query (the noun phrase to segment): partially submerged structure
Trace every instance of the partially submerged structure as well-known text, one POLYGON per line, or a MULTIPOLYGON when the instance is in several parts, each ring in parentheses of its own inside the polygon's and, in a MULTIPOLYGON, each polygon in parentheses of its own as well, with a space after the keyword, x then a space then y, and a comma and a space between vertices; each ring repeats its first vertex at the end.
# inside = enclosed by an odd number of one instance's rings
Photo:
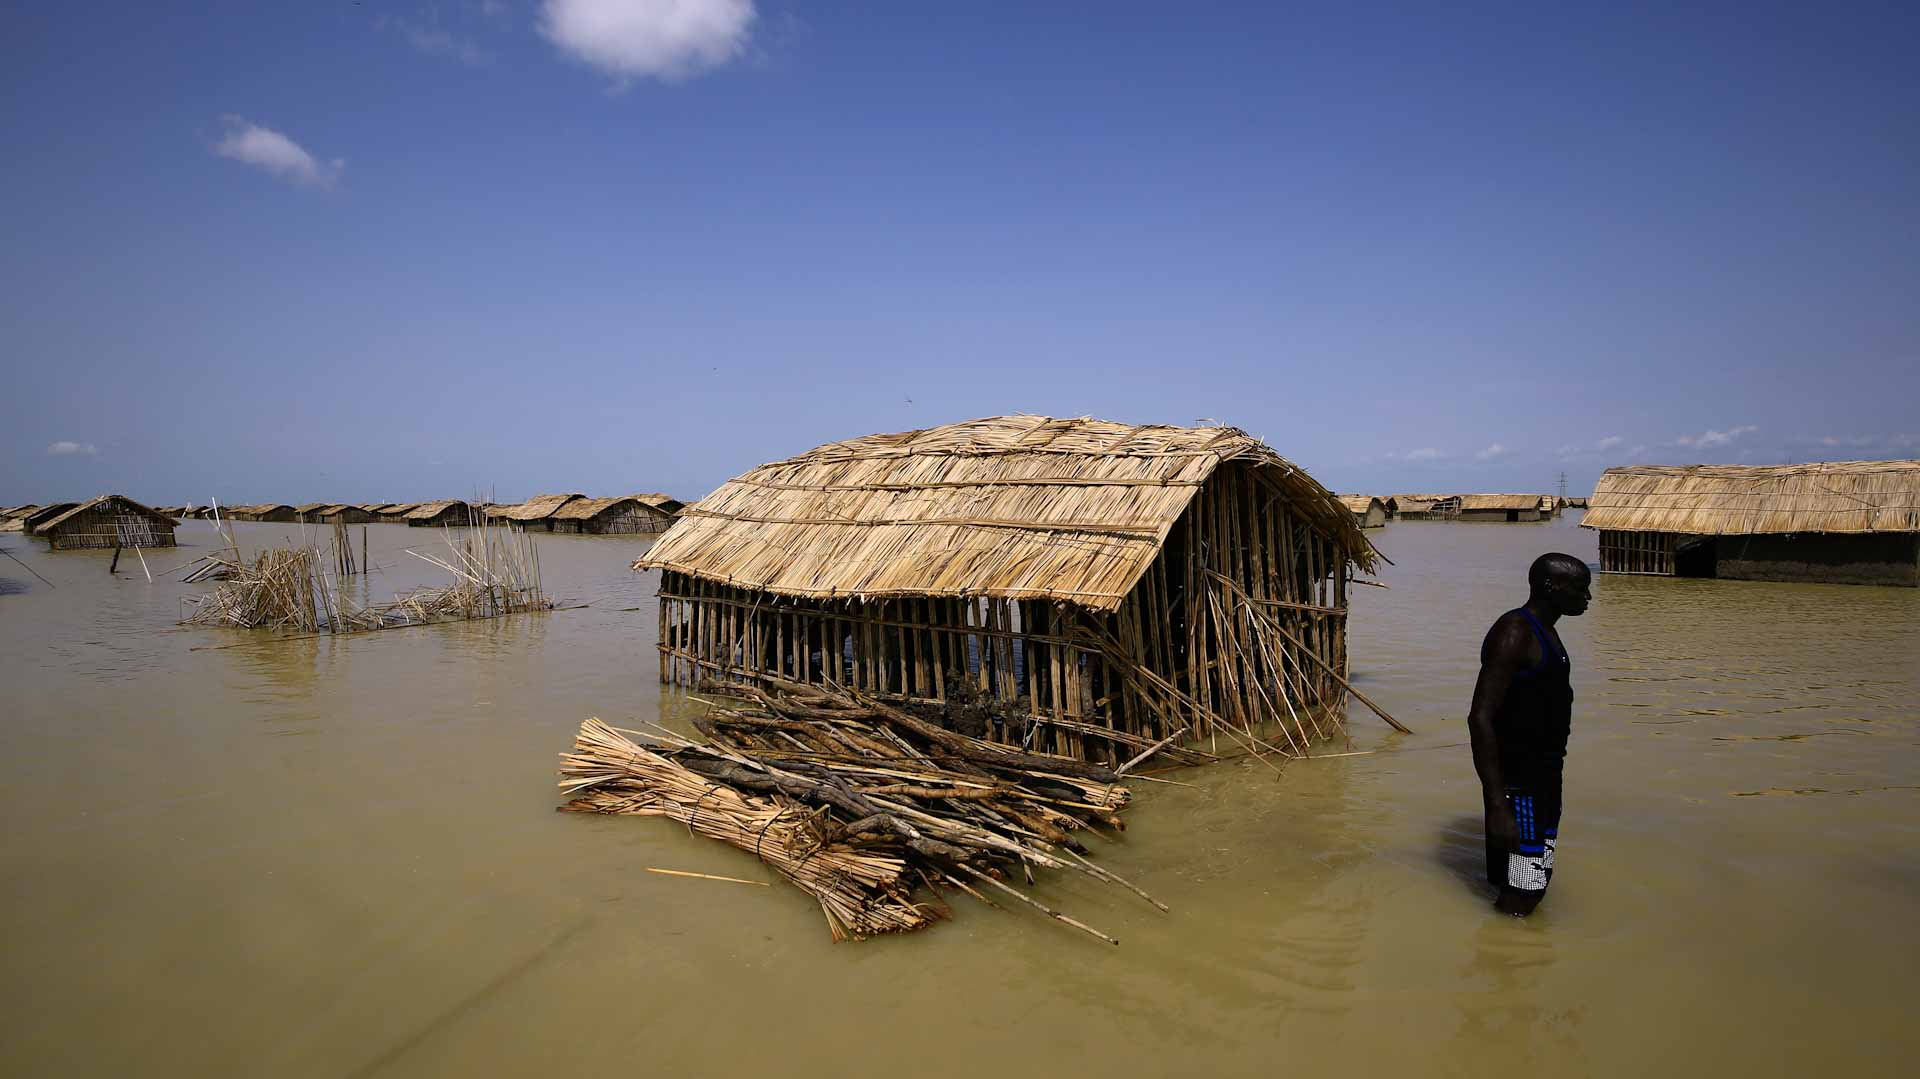
POLYGON ((294 506, 286 504, 252 504, 231 507, 229 511, 223 515, 234 520, 281 523, 291 523, 300 520, 298 509, 294 506))
POLYGON ((957 692, 996 701, 982 737, 1087 759, 1119 760, 1165 739, 1233 738, 1256 723, 1279 719, 1289 742, 1343 707, 1349 572, 1373 567, 1376 556, 1345 506, 1302 470, 1238 428, 1138 426, 1096 420, 1009 416, 839 442, 749 471, 689 508, 634 569, 659 571, 661 679, 690 685, 704 678, 837 684, 865 694, 943 701, 957 692))
POLYGON ((486 508, 486 515, 492 519, 510 522, 525 531, 554 531, 551 519, 557 510, 586 496, 576 493, 538 495, 519 504, 486 508))
POLYGON ((661 509, 660 504, 672 504, 676 511, 681 505, 663 495, 637 495, 613 498, 580 498, 572 501, 553 513, 549 520, 550 531, 562 533, 591 534, 656 534, 666 531, 673 521, 674 512, 661 509), (658 503, 643 500, 661 499, 658 503))
POLYGON ((76 502, 58 502, 33 509, 20 518, 20 530, 29 535, 34 535, 43 524, 80 505, 76 502))
POLYGON ((88 502, 76 505, 37 524, 33 532, 36 537, 46 539, 53 550, 174 547, 176 520, 121 495, 105 495, 88 502))
POLYGON ((476 513, 467 502, 459 500, 444 500, 419 504, 404 514, 402 519, 410 526, 421 527, 467 527, 476 524, 476 513))
POLYGON ((1543 509, 1543 505, 1549 505, 1551 496, 1536 494, 1467 494, 1458 497, 1458 510, 1452 516, 1457 520, 1465 522, 1537 522, 1545 519, 1551 514, 1543 509))
POLYGON ((372 522, 376 517, 361 506, 342 504, 335 504, 323 508, 319 513, 318 520, 324 523, 335 524, 359 524, 372 522))
POLYGON ((1388 514, 1384 501, 1378 497, 1365 495, 1345 494, 1337 496, 1354 516, 1356 525, 1361 529, 1383 527, 1388 519, 1388 514))
POLYGON ((1920 586, 1920 460, 1842 462, 1784 466, 1635 466, 1608 469, 1600 479, 1580 526, 1598 530, 1602 573, 1920 586))
POLYGON ((1458 514, 1460 507, 1460 497, 1456 495, 1410 493, 1393 495, 1388 501, 1390 514, 1395 518, 1409 520, 1448 519, 1458 514))
POLYGON ((0 532, 24 531, 25 520, 30 515, 38 511, 40 507, 35 504, 24 504, 0 509, 0 532))

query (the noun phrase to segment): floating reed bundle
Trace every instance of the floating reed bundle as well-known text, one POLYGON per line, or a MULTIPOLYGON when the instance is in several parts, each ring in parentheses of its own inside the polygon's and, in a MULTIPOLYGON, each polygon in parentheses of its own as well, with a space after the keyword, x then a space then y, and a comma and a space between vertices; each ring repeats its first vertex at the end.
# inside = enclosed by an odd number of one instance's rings
POLYGON ((1111 944, 1118 941, 1004 883, 1009 874, 1038 868, 1075 871, 1134 892, 1164 912, 1166 906, 1088 859, 1077 834, 1095 828, 1124 829, 1120 814, 1131 798, 1118 770, 1063 757, 1022 752, 944 728, 925 715, 860 694, 782 682, 773 686, 724 686, 752 704, 716 709, 694 722, 707 740, 699 744, 656 727, 643 744, 593 718, 583 724, 571 753, 563 755, 561 789, 572 797, 563 811, 667 816, 702 834, 751 852, 819 902, 836 941, 921 928, 951 913, 939 896, 944 885, 988 902, 976 884, 1006 895, 1111 944), (928 903, 912 898, 920 884, 931 892, 928 903))
POLYGON ((449 586, 420 588, 397 595, 391 602, 364 605, 350 595, 344 579, 355 569, 348 542, 342 550, 343 528, 338 530, 335 548, 330 557, 314 545, 273 547, 244 562, 235 547, 230 557, 217 556, 188 579, 209 579, 217 572, 225 583, 193 602, 182 624, 288 629, 311 633, 348 633, 448 621, 488 618, 511 613, 548 610, 553 606, 540 587, 538 561, 529 538, 500 527, 472 529, 455 542, 449 534, 447 558, 408 552, 447 571, 455 579, 449 586))

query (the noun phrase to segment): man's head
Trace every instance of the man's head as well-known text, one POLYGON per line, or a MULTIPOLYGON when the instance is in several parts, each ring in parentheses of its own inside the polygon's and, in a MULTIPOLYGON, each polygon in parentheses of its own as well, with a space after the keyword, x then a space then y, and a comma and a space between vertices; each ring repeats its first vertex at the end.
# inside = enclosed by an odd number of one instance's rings
POLYGON ((1591 574, 1584 562, 1573 556, 1561 553, 1549 553, 1536 558, 1529 570, 1530 600, 1538 600, 1549 609, 1563 616, 1579 616, 1589 607, 1591 574))

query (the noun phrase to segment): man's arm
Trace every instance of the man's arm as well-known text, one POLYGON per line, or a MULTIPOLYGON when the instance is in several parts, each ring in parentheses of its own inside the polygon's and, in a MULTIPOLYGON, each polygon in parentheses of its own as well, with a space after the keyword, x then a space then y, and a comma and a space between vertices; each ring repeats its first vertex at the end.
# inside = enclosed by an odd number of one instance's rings
POLYGON ((1525 623, 1516 618, 1504 618, 1490 630, 1482 649, 1482 661, 1468 719, 1474 765, 1480 778, 1490 837, 1510 849, 1518 844, 1518 829, 1511 808, 1506 803, 1498 740, 1493 721, 1516 673, 1528 667, 1532 637, 1525 623))

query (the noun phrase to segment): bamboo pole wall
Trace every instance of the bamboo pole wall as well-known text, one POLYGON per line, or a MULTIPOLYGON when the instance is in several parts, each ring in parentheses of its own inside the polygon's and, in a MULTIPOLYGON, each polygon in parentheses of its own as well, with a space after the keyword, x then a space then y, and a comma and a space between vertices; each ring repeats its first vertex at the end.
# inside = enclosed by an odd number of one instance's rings
POLYGON ((663 571, 659 592, 660 674, 666 684, 772 679, 837 686, 879 696, 945 702, 956 687, 1004 706, 990 711, 985 738, 1083 759, 1117 761, 1176 734, 1217 747, 1276 722, 1296 749, 1339 720, 1346 667, 1347 556, 1334 541, 1289 507, 1289 496, 1254 469, 1228 463, 1201 489, 1118 611, 1101 614, 1059 599, 892 597, 830 601, 794 598, 734 587, 676 571, 663 571))
POLYGON ((1599 545, 1601 572, 1619 574, 1672 576, 1675 572, 1675 555, 1678 537, 1674 533, 1601 530, 1599 545))

